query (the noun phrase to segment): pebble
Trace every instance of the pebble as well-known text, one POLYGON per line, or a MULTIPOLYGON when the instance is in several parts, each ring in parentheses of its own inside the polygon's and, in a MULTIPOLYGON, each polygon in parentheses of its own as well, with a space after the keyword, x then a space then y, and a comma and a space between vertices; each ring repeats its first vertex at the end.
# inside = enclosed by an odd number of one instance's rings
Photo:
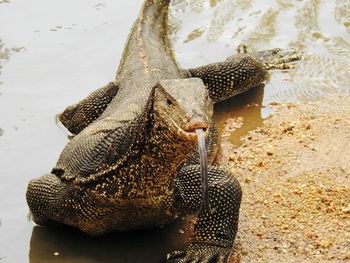
POLYGON ((331 242, 328 240, 323 240, 318 243, 319 244, 321 248, 326 249, 330 247, 331 246, 331 242))
POLYGON ((350 214, 350 205, 349 203, 348 207, 342 209, 342 212, 348 214, 350 214))

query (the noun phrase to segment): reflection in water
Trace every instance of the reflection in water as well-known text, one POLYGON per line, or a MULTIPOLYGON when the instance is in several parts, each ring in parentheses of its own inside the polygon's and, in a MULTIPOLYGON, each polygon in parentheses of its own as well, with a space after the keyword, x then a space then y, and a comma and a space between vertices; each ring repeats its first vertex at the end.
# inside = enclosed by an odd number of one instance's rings
MULTIPOLYGON (((10 48, 5 47, 5 45, 1 39, 0 40, 0 75, 1 73, 2 65, 2 61, 9 60, 10 58, 11 53, 14 52, 19 53, 26 49, 24 47, 14 48, 8 49, 10 48)), ((2 84, 1 81, 0 84, 2 84)))
POLYGON ((346 28, 347 31, 350 35, 350 2, 347 0, 336 0, 335 15, 335 19, 336 19, 338 23, 343 24, 346 28))
POLYGON ((8 60, 9 58, 9 56, 10 50, 4 47, 4 44, 0 38, 0 73, 1 75, 2 64, 2 60, 8 60))
POLYGON ((30 243, 29 263, 63 262, 76 263, 108 263, 112 262, 129 263, 160 262, 164 260, 167 253, 177 249, 183 249, 186 244, 185 240, 189 238, 180 234, 180 228, 186 225, 180 220, 160 229, 152 229, 132 232, 120 233, 115 233, 99 237, 91 237, 77 230, 66 227, 58 228, 54 228, 34 226, 30 243))
POLYGON ((220 1, 217 6, 215 10, 211 21, 209 26, 207 38, 209 42, 212 42, 218 40, 220 36, 224 33, 225 27, 226 25, 234 20, 237 10, 241 10, 242 12, 246 12, 251 5, 251 0, 242 0, 240 1, 220 1))
POLYGON ((4 47, 5 46, 1 39, 0 40, 0 61, 2 60, 9 59, 9 55, 10 51, 9 49, 4 47))
POLYGON ((271 8, 267 10, 265 11, 267 12, 260 14, 261 13, 256 13, 256 15, 261 15, 261 19, 259 23, 251 33, 247 35, 247 37, 244 41, 248 47, 252 48, 253 49, 259 49, 259 46, 255 43, 260 43, 261 46, 264 41, 267 45, 276 35, 277 26, 276 23, 277 19, 278 11, 271 8))

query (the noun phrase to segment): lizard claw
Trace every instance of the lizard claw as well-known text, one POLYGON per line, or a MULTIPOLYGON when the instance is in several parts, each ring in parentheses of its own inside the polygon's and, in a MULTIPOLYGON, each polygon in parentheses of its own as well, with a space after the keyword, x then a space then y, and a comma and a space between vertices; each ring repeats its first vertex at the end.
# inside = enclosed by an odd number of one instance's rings
POLYGON ((260 51, 250 54, 252 56, 264 64, 266 70, 270 70, 277 69, 282 70, 295 68, 295 65, 291 63, 304 59, 303 58, 302 52, 297 50, 291 49, 287 50, 283 50, 279 48, 275 48, 268 50, 260 51))
POLYGON ((185 250, 180 251, 178 250, 167 254, 167 261, 183 257, 183 255, 184 257, 186 253, 185 250))
POLYGON ((279 48, 275 48, 266 50, 250 52, 249 53, 247 45, 242 44, 237 47, 237 55, 230 56, 225 60, 230 61, 234 60, 238 57, 247 55, 253 58, 262 63, 265 70, 286 70, 296 68, 294 63, 303 59, 302 51, 293 49, 289 49, 285 50, 279 48))
POLYGON ((229 255, 231 251, 231 247, 221 247, 212 245, 202 244, 191 244, 186 250, 173 252, 167 255, 167 263, 226 263, 228 259, 229 255))

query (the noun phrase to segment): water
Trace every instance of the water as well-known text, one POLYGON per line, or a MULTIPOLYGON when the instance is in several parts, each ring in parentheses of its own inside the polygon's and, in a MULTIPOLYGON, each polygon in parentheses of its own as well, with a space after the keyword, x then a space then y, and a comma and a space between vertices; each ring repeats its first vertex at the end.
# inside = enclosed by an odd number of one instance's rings
MULTIPOLYGON (((93 239, 76 231, 64 229, 58 230, 36 227, 25 218, 28 212, 24 197, 27 183, 30 179, 46 173, 53 167, 67 140, 66 132, 55 124, 55 116, 68 105, 76 102, 98 87, 113 79, 128 32, 142 4, 142 0, 124 1, 103 0, 99 1, 88 1, 0 0, 0 165, 1 169, 0 198, 0 262, 157 262, 171 249, 182 247, 188 238, 180 234, 179 229, 183 227, 181 222, 163 229, 142 231, 93 239)), ((229 135, 228 140, 238 144, 240 136, 261 124, 263 120, 272 110, 265 105, 273 101, 310 101, 333 93, 350 94, 350 0, 305 0, 301 1, 271 0, 261 1, 255 0, 173 0, 171 24, 171 36, 179 61, 183 67, 192 67, 222 60, 233 54, 239 44, 244 43, 252 50, 276 47, 302 49, 306 57, 293 72, 273 72, 265 87, 256 89, 216 106, 216 115, 220 130, 226 130, 227 118, 242 118, 242 126, 229 135)))

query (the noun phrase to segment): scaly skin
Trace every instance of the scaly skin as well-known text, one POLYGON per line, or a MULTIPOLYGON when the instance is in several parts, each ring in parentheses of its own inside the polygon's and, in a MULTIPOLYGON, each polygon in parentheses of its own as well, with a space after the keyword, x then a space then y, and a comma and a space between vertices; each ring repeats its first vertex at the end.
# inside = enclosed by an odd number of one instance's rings
POLYGON ((173 190, 172 185, 179 168, 191 153, 196 144, 196 138, 194 134, 194 126, 207 127, 212 117, 212 103, 208 97, 205 87, 200 79, 160 81, 149 97, 145 108, 137 118, 127 121, 123 118, 121 122, 119 115, 111 115, 93 123, 72 139, 63 151, 56 165, 51 174, 32 181, 29 185, 27 196, 28 202, 34 217, 34 221, 40 224, 44 224, 48 221, 55 221, 78 227, 84 231, 93 235, 116 230, 125 230, 155 226, 167 223, 173 219, 175 214, 172 200, 173 196, 173 190), (175 119, 171 116, 184 117, 184 121, 175 119), (195 97, 198 99, 186 101, 186 97, 195 97), (188 121, 186 115, 192 116, 188 121), (170 100, 172 107, 167 106, 170 100), (173 93, 179 89, 178 94, 173 93))
MULTIPOLYGON (((257 59, 247 55, 240 55, 223 62, 188 70, 180 69, 175 60, 166 35, 166 23, 169 0, 146 0, 138 18, 131 32, 117 73, 116 80, 96 91, 79 103, 69 107, 59 116, 60 121, 73 133, 77 134, 66 146, 51 173, 29 182, 26 197, 35 222, 42 225, 64 224, 74 226, 92 235, 102 234, 108 232, 157 226, 168 223, 177 215, 195 214, 201 206, 201 179, 196 150, 196 141, 195 128, 204 128, 207 132, 207 139, 209 163, 214 160, 216 149, 216 130, 212 120, 213 101, 217 102, 245 91, 263 82, 266 76, 266 65, 257 59)), ((241 191, 239 184, 233 176, 221 168, 209 166, 209 199, 211 210, 200 212, 195 226, 193 241, 186 250, 168 255, 168 262, 225 262, 231 250, 237 230, 241 191)))

